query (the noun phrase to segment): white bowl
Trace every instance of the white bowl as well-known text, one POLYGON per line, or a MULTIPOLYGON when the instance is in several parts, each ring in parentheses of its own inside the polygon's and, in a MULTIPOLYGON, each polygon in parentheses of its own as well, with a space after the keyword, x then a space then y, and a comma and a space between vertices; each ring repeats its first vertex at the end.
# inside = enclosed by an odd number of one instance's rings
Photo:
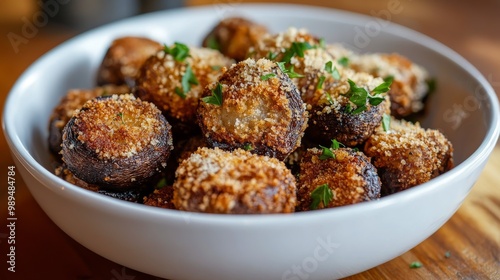
POLYGON ((328 279, 344 277, 369 269, 404 253, 428 237, 447 221, 460 205, 477 179, 495 144, 500 130, 498 101, 492 88, 481 74, 470 64, 450 49, 423 35, 392 23, 387 23, 373 18, 330 9, 285 5, 220 5, 208 7, 174 10, 144 15, 102 27, 69 40, 40 58, 20 77, 10 93, 5 105, 3 128, 17 167, 34 197, 50 218, 71 237, 94 252, 122 265, 150 274, 171 279, 306 279, 328 279), (68 88, 93 87, 96 70, 107 47, 113 38, 123 35, 143 35, 168 43, 179 41, 199 45, 202 38, 219 19, 236 13, 269 26, 275 32, 291 26, 305 27, 330 42, 340 42, 357 51, 398 52, 425 66, 438 81, 438 88, 429 101, 429 115, 422 121, 423 126, 441 129, 454 144, 456 168, 418 187, 371 202, 325 210, 284 215, 217 215, 190 213, 163 209, 125 202, 78 188, 53 175, 47 145, 47 124, 51 111, 68 88))

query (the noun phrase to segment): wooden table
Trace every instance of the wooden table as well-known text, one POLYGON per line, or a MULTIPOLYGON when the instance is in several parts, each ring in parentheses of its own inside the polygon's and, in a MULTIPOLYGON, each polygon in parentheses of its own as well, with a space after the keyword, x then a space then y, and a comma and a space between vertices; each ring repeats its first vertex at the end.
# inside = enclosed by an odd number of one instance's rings
MULTIPOLYGON (((497 145, 481 177, 460 209, 442 228, 415 248, 393 260, 347 279, 500 279, 500 146, 497 145), (410 268, 410 264, 417 260, 424 266, 414 269, 410 268)), ((7 205, 6 183, 7 169, 13 162, 2 134, 0 138, 0 173, 4 182, 0 192, 0 221, 4 221, 0 229, 0 279, 157 279, 104 259, 75 242, 58 228, 41 210, 28 191, 19 175, 16 179, 16 196, 18 223, 16 229, 16 274, 8 273, 6 264, 7 244, 6 211, 7 205)), ((468 2, 452 1, 400 0, 403 9, 400 13, 391 15, 391 20, 417 30, 435 38, 454 49, 475 65, 486 77, 498 92, 500 92, 500 40, 499 21, 500 2, 496 0, 468 2)), ((41 27, 37 34, 25 44, 19 45, 19 52, 15 53, 9 41, 5 39, 8 32, 20 32, 20 25, 8 26, 4 24, 0 28, 0 89, 2 110, 6 94, 22 71, 39 56, 64 40, 74 35, 75 31, 60 27, 41 27)), ((308 1, 307 3, 333 7, 368 14, 380 12, 387 8, 389 3, 398 0, 379 0, 354 4, 350 0, 332 2, 328 1, 308 1)), ((237 5, 240 1, 202 1, 192 0, 188 3, 194 5, 206 2, 222 5, 237 5)), ((297 3, 306 1, 291 1, 297 3)))

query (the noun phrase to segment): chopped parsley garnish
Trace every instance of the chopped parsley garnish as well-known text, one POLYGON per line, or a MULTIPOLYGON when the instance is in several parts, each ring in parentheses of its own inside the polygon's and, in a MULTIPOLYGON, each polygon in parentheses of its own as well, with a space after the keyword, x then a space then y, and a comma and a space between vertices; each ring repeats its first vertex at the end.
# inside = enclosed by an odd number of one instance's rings
POLYGON ((112 94, 105 89, 104 89, 101 95, 101 96, 106 97, 107 96, 111 96, 112 94))
POLYGON ((387 75, 384 79, 383 78, 384 82, 389 82, 391 85, 394 79, 394 76, 390 75, 388 77, 387 75))
POLYGON ((435 91, 435 90, 437 87, 437 83, 436 79, 429 79, 425 81, 427 82, 426 83, 428 87, 428 94, 430 94, 435 91))
POLYGON ((350 90, 345 94, 349 99, 349 101, 356 105, 356 108, 354 109, 351 108, 350 104, 348 104, 347 109, 349 113, 356 114, 361 113, 367 109, 367 101, 371 105, 375 106, 380 104, 385 98, 379 95, 386 92, 390 89, 391 82, 384 82, 378 86, 372 91, 373 95, 369 93, 365 88, 359 87, 355 84, 352 80, 348 79, 348 82, 350 86, 350 90))
POLYGON ((386 133, 387 132, 390 130, 390 123, 391 119, 390 115, 386 114, 384 114, 382 118, 382 123, 383 129, 386 133))
POLYGON ((120 112, 116 115, 121 119, 121 123, 124 124, 125 124, 124 120, 124 116, 122 112, 120 112))
POLYGON ((207 47, 211 49, 218 50, 220 50, 220 45, 215 35, 211 34, 207 39, 207 47))
POLYGON ((316 87, 316 89, 322 89, 323 85, 324 82, 326 77, 324 76, 320 76, 319 79, 318 83, 316 87))
POLYGON ((331 61, 327 61, 329 62, 325 63, 325 71, 326 71, 330 74, 331 74, 334 79, 339 80, 340 78, 340 73, 339 73, 337 68, 335 67, 333 67, 333 62, 331 61))
POLYGON ((319 207, 321 202, 323 208, 327 207, 330 202, 334 197, 332 190, 330 189, 328 184, 324 184, 319 186, 310 193, 312 201, 310 207, 311 210, 315 210, 319 207))
POLYGON ((184 44, 177 42, 175 42, 173 47, 170 48, 166 45, 164 45, 164 52, 168 54, 172 55, 175 61, 182 62, 190 55, 189 51, 190 51, 188 46, 184 44))
POLYGON ((276 74, 272 73, 270 73, 268 74, 263 75, 259 78, 263 81, 265 81, 271 78, 276 76, 276 74))
POLYGON ((304 77, 303 75, 299 74, 294 71, 294 67, 293 65, 289 65, 291 66, 287 68, 286 69, 285 62, 277 62, 277 64, 283 73, 288 75, 290 79, 291 78, 297 78, 304 77))
POLYGON ((326 95, 327 99, 330 104, 330 105, 334 105, 334 102, 330 94, 328 93, 326 93, 326 95))
POLYGON ((444 256, 446 257, 444 258, 450 258, 451 256, 451 255, 450 251, 446 251, 444 256))
POLYGON ((181 81, 182 89, 178 87, 175 88, 175 93, 179 95, 180 97, 184 99, 186 98, 186 93, 190 92, 191 86, 192 85, 198 85, 199 83, 195 75, 194 74, 190 65, 187 65, 187 67, 181 81))
POLYGON ((331 146, 329 147, 325 147, 320 145, 321 150, 322 148, 322 153, 319 158, 321 160, 325 160, 331 158, 335 159, 336 157, 332 150, 336 150, 340 148, 341 147, 345 147, 345 145, 339 142, 335 139, 334 139, 332 140, 331 141, 331 146))
POLYGON ((278 55, 278 53, 276 53, 269 51, 267 55, 267 58, 270 60, 275 60, 278 55))
POLYGON ((212 90, 212 94, 211 96, 207 96, 202 98, 202 101, 208 104, 212 104, 214 105, 221 106, 222 104, 223 99, 222 98, 222 84, 218 83, 216 87, 212 90))
POLYGON ((341 57, 340 60, 339 58, 337 62, 341 65, 345 67, 348 67, 349 63, 349 58, 345 56, 341 57))
POLYGON ((421 263, 417 261, 415 261, 414 263, 413 261, 410 265, 410 268, 415 269, 413 268, 418 268, 422 267, 422 263, 421 263))
POLYGON ((253 146, 249 143, 246 143, 243 148, 243 149, 247 151, 251 151, 253 150, 253 146))
POLYGON ((283 56, 281 60, 283 62, 289 63, 292 57, 296 55, 301 58, 304 57, 304 53, 305 51, 313 48, 308 42, 293 42, 290 48, 286 49, 283 56))
POLYGON ((157 183, 155 187, 156 189, 160 189, 166 186, 167 186, 167 181, 165 177, 164 177, 160 179, 157 183))
POLYGON ((326 45, 325 40, 324 38, 320 38, 319 41, 319 45, 318 43, 319 48, 324 49, 326 49, 326 45))
POLYGON ((321 160, 325 160, 331 158, 335 159, 336 157, 335 155, 330 148, 326 147, 320 145, 321 150, 322 148, 322 153, 319 158, 321 160))

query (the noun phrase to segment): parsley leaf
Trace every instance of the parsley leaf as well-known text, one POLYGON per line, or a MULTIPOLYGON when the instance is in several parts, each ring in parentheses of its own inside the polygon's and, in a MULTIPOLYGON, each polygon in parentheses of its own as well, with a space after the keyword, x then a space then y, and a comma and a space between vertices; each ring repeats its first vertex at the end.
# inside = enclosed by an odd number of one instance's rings
POLYGON ((372 91, 374 95, 375 95, 387 92, 390 90, 390 87, 392 83, 392 80, 388 81, 385 81, 381 84, 379 85, 372 91))
POLYGON ((289 63, 291 59, 294 55, 296 55, 301 58, 304 57, 304 53, 305 51, 313 48, 308 42, 293 42, 291 46, 287 49, 285 51, 281 60, 281 62, 289 63))
POLYGON ((349 63, 349 58, 345 56, 341 57, 340 60, 339 58, 337 62, 341 65, 345 67, 348 67, 349 63))
POLYGON ((249 143, 246 143, 243 148, 243 149, 247 151, 251 151, 253 150, 253 146, 249 143))
POLYGON ((321 160, 325 160, 331 158, 335 159, 336 157, 334 153, 332 152, 330 148, 326 147, 320 145, 321 150, 322 148, 322 153, 319 158, 321 160))
POLYGON ((182 89, 178 87, 175 88, 175 93, 179 95, 180 97, 184 99, 186 98, 186 93, 190 92, 191 86, 192 85, 198 85, 199 83, 195 75, 192 70, 191 66, 188 64, 185 72, 181 80, 182 89))
POLYGON ((164 45, 164 52, 168 54, 172 55, 175 61, 182 62, 190 55, 189 51, 190 51, 188 46, 184 44, 177 42, 175 42, 173 47, 170 48, 166 45, 164 45))
POLYGON ((382 123, 383 129, 386 133, 387 132, 390 130, 390 122, 391 120, 390 115, 386 114, 384 114, 382 118, 382 123))
POLYGON ((319 41, 318 46, 320 47, 318 48, 325 49, 326 49, 326 45, 325 40, 324 38, 320 38, 319 41))
POLYGON ((268 74, 263 75, 259 78, 263 81, 266 81, 271 78, 276 76, 276 74, 272 73, 270 73, 268 74))
POLYGON ((220 46, 219 42, 214 34, 211 34, 207 39, 207 46, 208 48, 216 50, 220 50, 220 46))
POLYGON ((294 71, 294 67, 293 65, 289 65, 291 66, 287 68, 286 69, 285 62, 277 62, 277 64, 280 69, 283 73, 288 75, 290 79, 291 78, 297 78, 304 77, 304 75, 299 74, 294 71))
POLYGON ((275 60, 278 55, 278 53, 276 53, 269 51, 267 55, 267 58, 270 60, 275 60))
POLYGON ((345 147, 345 145, 339 142, 335 139, 332 139, 331 142, 332 142, 331 147, 331 149, 335 150, 340 148, 341 147, 345 147))
POLYGON ((422 267, 422 263, 421 263, 417 261, 415 261, 414 263, 413 261, 410 265, 410 268, 415 269, 413 268, 418 268, 422 267))
POLYGON ((319 186, 310 193, 312 201, 310 207, 311 210, 317 210, 321 202, 322 205, 322 209, 323 208, 327 207, 330 202, 334 197, 332 190, 330 189, 328 184, 324 184, 319 186))
POLYGON ((334 102, 330 94, 328 93, 326 93, 326 95, 327 99, 330 104, 330 105, 334 105, 334 102))
POLYGON ((318 82, 317 87, 316 85, 316 89, 322 89, 323 85, 324 82, 326 77, 324 76, 320 76, 318 82))
POLYGON ((202 98, 202 101, 208 104, 211 104, 221 106, 223 101, 222 96, 222 84, 218 83, 216 87, 212 90, 212 94, 211 96, 207 96, 202 98))
POLYGON ((384 82, 378 86, 372 91, 373 95, 369 94, 367 90, 361 87, 358 87, 352 80, 348 79, 348 82, 350 86, 350 90, 345 94, 349 99, 349 101, 353 103, 357 107, 352 111, 349 105, 347 110, 354 114, 358 114, 366 110, 367 108, 366 102, 368 101, 369 104, 374 106, 378 105, 386 99, 382 96, 376 96, 380 94, 387 92, 390 88, 390 82, 384 82))

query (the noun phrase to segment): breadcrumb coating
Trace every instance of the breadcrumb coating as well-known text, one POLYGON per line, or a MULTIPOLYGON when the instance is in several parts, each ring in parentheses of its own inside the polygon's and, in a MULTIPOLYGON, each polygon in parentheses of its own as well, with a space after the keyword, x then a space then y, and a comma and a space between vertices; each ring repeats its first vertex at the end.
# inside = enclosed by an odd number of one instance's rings
POLYGON ((165 186, 159 189, 154 189, 154 191, 147 195, 143 197, 143 203, 146 205, 163 208, 168 209, 175 209, 175 205, 173 203, 173 187, 171 186, 165 186))
POLYGON ((219 149, 200 148, 187 159, 182 162, 176 172, 177 179, 173 186, 174 190, 174 203, 177 209, 187 211, 227 214, 243 214, 288 213, 293 212, 296 204, 296 183, 294 177, 281 161, 269 157, 256 155, 241 149, 230 152, 219 149))
POLYGON ((317 187, 326 184, 333 194, 333 198, 327 206, 320 203, 318 209, 335 207, 373 200, 379 198, 381 185, 376 168, 370 163, 370 159, 361 152, 357 152, 350 148, 330 149, 336 158, 320 159, 323 150, 315 148, 311 148, 304 153, 300 165, 300 171, 297 196, 298 204, 298 211, 305 211, 310 210, 312 201, 311 194, 317 187))
POLYGON ((392 118, 391 121, 390 130, 386 132, 382 128, 378 128, 374 134, 369 138, 365 144, 364 149, 365 154, 372 158, 373 163, 378 170, 379 175, 382 181, 382 194, 385 195, 395 193, 426 182, 435 177, 451 169, 453 165, 453 149, 452 145, 440 131, 432 129, 424 129, 418 124, 392 118))
POLYGON ((216 105, 200 101, 198 109, 198 121, 204 135, 211 146, 227 149, 243 148, 250 145, 252 152, 259 154, 266 155, 283 159, 300 145, 300 141, 307 124, 307 114, 303 103, 295 86, 273 61, 265 59, 256 60, 248 59, 234 65, 220 77, 217 83, 210 84, 205 90, 203 97, 212 95, 217 84, 222 85, 222 106, 216 105), (273 75, 268 79, 262 79, 266 75, 273 75))
POLYGON ((136 95, 143 100, 153 102, 169 119, 175 126, 175 121, 179 121, 191 125, 195 125, 196 111, 198 104, 198 100, 204 88, 209 84, 216 81, 225 68, 231 65, 233 61, 215 50, 203 48, 190 47, 189 50, 190 55, 183 61, 176 61, 171 54, 166 54, 163 50, 158 52, 147 60, 141 68, 137 81, 136 95), (190 91, 182 93, 186 96, 184 98, 177 92, 183 88, 182 83, 182 79, 189 65, 199 84, 191 84, 190 91))
POLYGON ((101 87, 97 87, 92 89, 70 89, 54 109, 49 120, 49 147, 54 155, 59 156, 59 152, 61 151, 62 133, 63 128, 76 111, 82 107, 88 100, 101 96, 130 93, 130 87, 123 85, 119 86, 111 85, 106 85, 101 87))

